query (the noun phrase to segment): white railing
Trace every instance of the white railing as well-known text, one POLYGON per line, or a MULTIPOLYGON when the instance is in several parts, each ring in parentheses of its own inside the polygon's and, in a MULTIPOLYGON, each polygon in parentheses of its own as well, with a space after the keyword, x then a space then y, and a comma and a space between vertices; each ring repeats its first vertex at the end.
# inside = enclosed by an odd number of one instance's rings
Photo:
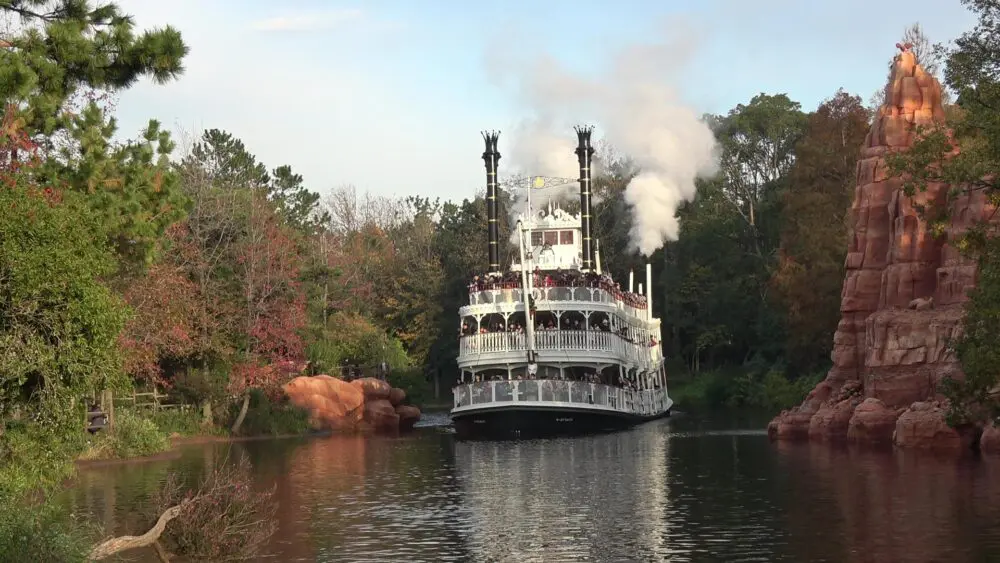
MULTIPOLYGON (((554 303, 576 302, 582 304, 604 304, 620 310, 629 315, 641 318, 646 317, 646 309, 642 307, 637 307, 615 297, 614 293, 598 288, 567 286, 542 286, 534 288, 536 297, 536 305, 550 305, 554 303)), ((516 304, 523 304, 522 289, 512 281, 496 285, 497 288, 470 292, 470 305, 516 304)))
POLYGON ((502 380, 460 384, 453 388, 454 413, 494 406, 526 405, 537 404, 554 407, 562 406, 598 410, 607 410, 643 416, 661 414, 670 409, 673 403, 665 389, 632 390, 604 384, 561 380, 502 380))
MULTIPOLYGON (((659 345, 651 346, 630 342, 616 333, 597 330, 535 330, 535 351, 590 351, 605 352, 634 363, 646 365, 658 363, 662 358, 662 352, 659 345)), ((460 342, 459 360, 467 359, 471 356, 511 352, 523 352, 527 350, 525 333, 505 332, 495 332, 461 336, 460 342)))

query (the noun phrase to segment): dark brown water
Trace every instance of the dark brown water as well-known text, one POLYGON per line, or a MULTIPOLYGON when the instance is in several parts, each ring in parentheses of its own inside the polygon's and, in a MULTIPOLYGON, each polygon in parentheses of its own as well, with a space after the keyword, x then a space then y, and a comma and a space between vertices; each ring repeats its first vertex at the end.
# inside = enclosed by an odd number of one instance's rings
POLYGON ((227 456, 248 454, 262 486, 277 484, 280 526, 263 561, 704 561, 959 562, 1000 561, 1000 460, 961 459, 897 452, 869 452, 804 445, 769 444, 760 419, 702 418, 682 415, 620 433, 584 438, 497 443, 456 442, 443 428, 425 428, 403 439, 339 437, 188 446, 176 460, 86 469, 66 501, 122 532, 140 533, 128 517, 170 470, 195 475, 227 456))

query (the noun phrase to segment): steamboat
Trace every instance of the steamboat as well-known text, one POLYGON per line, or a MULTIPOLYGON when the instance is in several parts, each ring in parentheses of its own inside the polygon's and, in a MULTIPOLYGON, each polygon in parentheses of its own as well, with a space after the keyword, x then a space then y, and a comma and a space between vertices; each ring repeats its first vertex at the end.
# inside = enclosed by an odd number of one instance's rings
POLYGON ((458 364, 461 376, 453 389, 452 418, 458 438, 521 438, 599 432, 624 428, 669 415, 674 402, 669 398, 660 337, 660 320, 652 316, 652 270, 646 263, 644 292, 642 282, 635 288, 635 272, 630 272, 627 288, 621 288, 602 267, 599 240, 592 238, 591 165, 593 154, 591 127, 577 127, 579 176, 577 180, 540 177, 529 178, 525 209, 517 218, 511 236, 518 249, 508 268, 501 268, 498 211, 498 132, 484 133, 487 184, 488 246, 489 270, 469 285, 469 303, 459 309, 461 328, 458 364), (579 182, 580 213, 572 213, 549 201, 536 210, 531 207, 531 191, 549 187, 558 188, 579 182))

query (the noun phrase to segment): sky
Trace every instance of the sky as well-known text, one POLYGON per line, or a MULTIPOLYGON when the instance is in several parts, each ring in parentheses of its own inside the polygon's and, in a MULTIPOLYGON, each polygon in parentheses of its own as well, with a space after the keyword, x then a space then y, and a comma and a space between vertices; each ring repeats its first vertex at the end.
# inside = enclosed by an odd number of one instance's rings
MULTIPOLYGON (((174 131, 182 151, 206 128, 219 128, 234 134, 269 168, 290 164, 312 190, 322 194, 343 185, 385 196, 423 195, 457 200, 472 197, 485 183, 480 130, 500 129, 500 153, 510 155, 511 132, 538 109, 521 91, 526 62, 546 58, 563 71, 586 77, 600 76, 610 58, 629 48, 641 56, 643 44, 676 40, 680 48, 669 72, 678 97, 698 112, 723 114, 759 93, 785 93, 810 111, 841 88, 867 98, 885 83, 888 62, 905 28, 918 21, 932 41, 949 41, 974 26, 974 16, 956 0, 622 0, 614 3, 589 0, 554 0, 482 2, 378 0, 355 2, 308 0, 118 0, 141 29, 174 25, 191 48, 182 77, 164 86, 144 81, 120 95, 117 108, 120 138, 132 138, 152 117, 174 131)), ((511 171, 509 158, 500 162, 501 175, 511 171)))

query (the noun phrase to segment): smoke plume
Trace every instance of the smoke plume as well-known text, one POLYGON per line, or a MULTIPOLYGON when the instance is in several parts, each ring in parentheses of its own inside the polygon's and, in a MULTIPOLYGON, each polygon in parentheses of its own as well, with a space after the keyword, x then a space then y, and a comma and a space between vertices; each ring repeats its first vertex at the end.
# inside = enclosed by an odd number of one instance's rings
MULTIPOLYGON (((661 40, 645 44, 630 45, 609 54, 607 64, 597 75, 589 76, 574 73, 543 52, 511 54, 511 41, 508 35, 503 48, 491 49, 488 64, 504 86, 513 89, 520 102, 530 110, 530 115, 515 128, 509 143, 512 167, 520 173, 577 178, 578 167, 574 151, 576 140, 571 126, 583 123, 593 123, 606 142, 635 161, 641 172, 627 187, 624 196, 632 211, 630 250, 637 250, 647 257, 668 240, 676 240, 680 231, 676 212, 681 203, 694 199, 696 178, 715 174, 718 163, 715 137, 695 109, 682 102, 674 86, 678 72, 690 56, 694 43, 691 33, 682 26, 667 24, 661 30, 661 40)), ((578 194, 574 185, 548 199, 567 199, 578 194)), ((533 191, 532 206, 537 208, 536 201, 547 197, 533 191)), ((512 214, 523 211, 523 201, 518 201, 512 214)))

